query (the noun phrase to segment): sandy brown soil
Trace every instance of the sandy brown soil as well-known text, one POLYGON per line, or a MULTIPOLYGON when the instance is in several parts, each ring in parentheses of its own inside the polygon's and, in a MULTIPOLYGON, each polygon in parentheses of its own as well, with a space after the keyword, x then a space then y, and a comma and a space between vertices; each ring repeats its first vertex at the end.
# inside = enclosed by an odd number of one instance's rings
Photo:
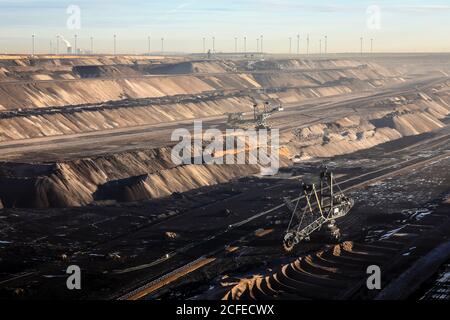
MULTIPOLYGON (((339 273, 340 261, 357 260, 367 254, 386 261, 397 254, 367 243, 375 239, 378 224, 350 217, 346 223, 349 241, 336 246, 324 247, 322 242, 307 245, 301 259, 288 261, 277 253, 272 243, 278 241, 284 221, 277 210, 267 224, 262 222, 229 234, 224 233, 228 226, 278 204, 286 193, 295 193, 299 184, 288 177, 311 171, 323 161, 331 162, 344 178, 410 160, 432 159, 445 153, 448 146, 450 103, 450 80, 448 74, 449 56, 407 56, 366 58, 300 59, 269 58, 265 60, 195 60, 185 57, 166 58, 162 57, 0 57, 0 245, 3 249, 0 264, 0 287, 4 296, 58 296, 62 292, 58 281, 68 260, 85 265, 92 283, 87 291, 73 296, 77 298, 97 297, 110 298, 165 273, 250 233, 269 243, 262 253, 250 245, 231 250, 222 258, 221 253, 193 274, 212 269, 207 277, 199 276, 199 288, 212 283, 217 288, 214 297, 251 298, 259 290, 269 297, 290 298, 334 298, 344 288, 338 275, 328 282, 329 273, 339 273), (255 178, 260 167, 249 165, 174 165, 170 158, 173 143, 169 137, 175 128, 191 128, 193 120, 204 120, 204 128, 226 129, 227 113, 242 112, 251 119, 254 101, 283 105, 285 109, 269 119, 270 126, 281 130, 282 170, 275 178, 255 178), (222 287, 214 277, 220 270, 233 274, 222 287), (318 268, 316 259, 325 259, 323 275, 306 275, 318 268), (261 272, 260 260, 269 259, 273 269, 261 272), (308 296, 324 285, 329 289, 325 295, 308 296), (203 240, 218 234, 212 244, 203 240), (358 228, 371 231, 366 233, 354 234, 358 228), (27 276, 34 280, 30 286, 26 284, 27 276)), ((357 208, 356 215, 370 210, 370 220, 393 210, 414 219, 424 205, 448 201, 448 178, 428 184, 419 179, 431 178, 449 166, 447 162, 436 162, 431 173, 422 170, 420 178, 403 176, 404 191, 372 187, 355 192, 352 196, 368 206, 357 208), (412 196, 419 200, 428 187, 429 191, 419 207, 405 200, 412 196), (408 181, 422 182, 415 193, 408 181), (407 202, 397 205, 391 194, 407 202)), ((192 297, 206 292, 195 290, 175 276, 178 296, 192 297)), ((387 233, 399 221, 387 219, 381 230, 387 233)), ((344 264, 358 277, 361 265, 348 266, 344 264)), ((156 294, 167 297, 163 287, 156 294)), ((400 265, 391 276, 404 269, 400 265)))

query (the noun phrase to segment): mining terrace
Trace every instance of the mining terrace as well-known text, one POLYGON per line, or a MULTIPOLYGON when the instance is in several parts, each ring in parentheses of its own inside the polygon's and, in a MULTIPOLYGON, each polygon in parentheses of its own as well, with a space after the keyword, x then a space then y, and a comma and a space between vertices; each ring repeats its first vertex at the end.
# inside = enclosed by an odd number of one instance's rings
POLYGON ((450 54, 388 54, 368 56, 302 57, 267 56, 263 58, 224 56, 208 59, 192 56, 0 56, 0 298, 21 299, 228 299, 232 300, 297 299, 435 299, 448 296, 435 289, 448 279, 450 216, 450 54), (276 176, 261 176, 259 168, 252 164, 228 165, 191 164, 175 165, 171 159, 171 133, 178 128, 192 129, 193 120, 202 120, 204 128, 227 129, 228 114, 239 113, 251 118, 254 103, 267 102, 284 108, 269 119, 270 126, 280 130, 281 170, 276 176), (342 187, 356 200, 355 209, 339 222, 343 240, 336 244, 320 238, 301 244, 295 252, 287 254, 282 251, 282 237, 290 217, 283 203, 283 196, 297 196, 302 178, 315 173, 324 162, 335 171, 342 187), (366 290, 364 278, 367 265, 378 264, 384 269, 383 290, 375 292, 366 290), (66 267, 76 264, 83 270, 83 291, 68 291, 66 287, 66 267), (405 276, 415 272, 415 285, 399 291, 409 279, 405 276))

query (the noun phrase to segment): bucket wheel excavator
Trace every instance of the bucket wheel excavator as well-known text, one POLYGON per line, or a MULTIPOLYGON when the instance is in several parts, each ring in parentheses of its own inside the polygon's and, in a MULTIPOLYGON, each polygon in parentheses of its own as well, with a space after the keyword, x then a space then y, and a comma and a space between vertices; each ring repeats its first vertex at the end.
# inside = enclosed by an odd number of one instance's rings
POLYGON ((329 234, 334 240, 339 240, 340 236, 340 231, 336 225, 336 220, 347 215, 354 205, 354 200, 350 198, 346 197, 335 180, 333 173, 325 167, 320 174, 320 181, 318 184, 314 183, 308 184, 302 183, 302 190, 298 199, 294 202, 288 198, 284 198, 287 207, 292 214, 283 242, 283 247, 286 252, 291 252, 299 242, 310 240, 310 236, 323 228, 328 228, 329 234))
POLYGON ((253 119, 244 119, 245 114, 241 112, 237 113, 232 113, 228 114, 228 118, 227 125, 232 128, 245 128, 245 129, 253 127, 257 130, 264 129, 270 129, 270 125, 266 121, 276 113, 284 111, 284 108, 280 105, 276 106, 272 106, 268 101, 264 102, 261 108, 254 98, 253 111, 253 119))

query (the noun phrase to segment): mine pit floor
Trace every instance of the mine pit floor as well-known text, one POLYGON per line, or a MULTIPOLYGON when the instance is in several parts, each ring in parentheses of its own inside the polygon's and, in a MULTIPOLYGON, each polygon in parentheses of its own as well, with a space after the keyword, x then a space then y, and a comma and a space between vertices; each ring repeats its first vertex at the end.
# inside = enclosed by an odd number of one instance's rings
MULTIPOLYGON (((281 249, 282 234, 288 214, 281 208, 230 232, 225 232, 228 226, 261 212, 279 206, 283 196, 294 197, 298 195, 302 175, 317 172, 317 162, 283 170, 283 179, 250 177, 215 186, 175 195, 165 199, 107 206, 92 206, 80 208, 38 210, 8 209, 0 211, 1 234, 0 239, 0 297, 6 298, 107 299, 120 297, 203 256, 214 257, 214 261, 171 282, 143 298, 151 299, 158 297, 173 299, 199 297, 218 298, 224 296, 231 287, 220 285, 222 275, 228 275, 229 279, 240 279, 259 274, 269 274, 284 264, 294 261, 299 257, 323 250, 329 243, 320 241, 303 244, 294 256, 286 256, 281 249), (72 264, 80 265, 83 271, 84 290, 78 292, 68 291, 65 286, 65 269, 72 264), (260 229, 260 236, 255 236, 255 231, 260 229)), ((417 225, 436 215, 448 219, 449 206, 442 204, 442 199, 450 190, 450 162, 447 156, 422 166, 351 191, 351 196, 357 199, 357 206, 341 223, 345 241, 367 244, 404 225, 413 216, 417 225), (425 213, 424 209, 432 211, 421 220, 416 220, 416 213, 425 213)), ((343 180, 412 159, 425 160, 417 156, 425 151, 430 151, 430 159, 446 152, 449 138, 423 134, 412 144, 411 138, 407 141, 400 140, 350 155, 333 158, 331 167, 343 180)), ((432 246, 443 239, 429 232, 430 239, 426 242, 432 246)), ((412 253, 404 257, 406 265, 421 255, 412 253)), ((370 298, 366 293, 355 291, 351 297, 370 298)), ((402 271, 400 267, 392 272, 392 277, 402 271)), ((291 293, 283 298, 295 298, 291 293)))

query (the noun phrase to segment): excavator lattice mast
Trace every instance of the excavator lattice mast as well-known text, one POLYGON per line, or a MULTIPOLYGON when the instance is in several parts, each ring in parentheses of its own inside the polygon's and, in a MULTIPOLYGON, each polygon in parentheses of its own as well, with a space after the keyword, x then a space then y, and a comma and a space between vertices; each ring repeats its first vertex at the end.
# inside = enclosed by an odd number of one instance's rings
POLYGON ((292 215, 289 225, 286 232, 283 245, 286 251, 292 251, 297 244, 305 240, 309 240, 311 235, 326 225, 332 230, 332 237, 339 238, 339 232, 335 225, 337 219, 344 217, 351 210, 354 205, 354 201, 344 195, 335 181, 333 173, 328 171, 326 167, 321 173, 319 187, 315 184, 303 184, 302 193, 297 200, 295 207, 290 199, 285 198, 285 202, 292 215), (306 202, 302 213, 299 212, 300 203, 303 198, 306 202), (340 191, 336 193, 336 186, 340 191))

